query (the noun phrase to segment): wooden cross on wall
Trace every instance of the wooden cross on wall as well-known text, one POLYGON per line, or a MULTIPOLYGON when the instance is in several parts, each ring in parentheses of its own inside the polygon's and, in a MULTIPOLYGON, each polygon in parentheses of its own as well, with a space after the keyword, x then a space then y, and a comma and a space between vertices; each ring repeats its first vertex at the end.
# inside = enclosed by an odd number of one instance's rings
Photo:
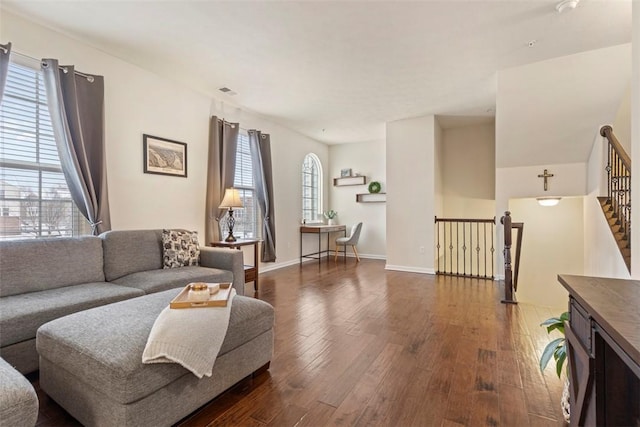
POLYGON ((543 174, 539 174, 538 177, 544 179, 544 191, 547 191, 548 189, 548 178, 552 177, 555 175, 553 174, 549 174, 547 169, 544 169, 543 174))

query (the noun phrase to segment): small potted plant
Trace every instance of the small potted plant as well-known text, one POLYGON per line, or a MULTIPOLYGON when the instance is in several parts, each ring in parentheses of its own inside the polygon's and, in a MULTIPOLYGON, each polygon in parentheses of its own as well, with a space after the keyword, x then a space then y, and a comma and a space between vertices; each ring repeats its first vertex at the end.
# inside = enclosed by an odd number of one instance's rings
POLYGON ((335 219, 337 216, 337 211, 336 211, 332 209, 323 213, 325 217, 328 221, 328 225, 335 225, 336 222, 335 219))
MULTIPOLYGON (((548 334, 557 329, 562 335, 562 337, 557 338, 548 343, 545 348, 540 359, 540 367, 543 372, 553 356, 556 364, 556 372, 559 378, 561 378, 563 368, 567 358, 567 350, 564 326, 565 322, 569 320, 569 312, 564 312, 558 317, 553 317, 544 321, 540 326, 546 327, 548 334)), ((563 392, 561 402, 561 406, 564 418, 568 423, 570 418, 569 397, 569 381, 568 374, 565 378, 563 392)))

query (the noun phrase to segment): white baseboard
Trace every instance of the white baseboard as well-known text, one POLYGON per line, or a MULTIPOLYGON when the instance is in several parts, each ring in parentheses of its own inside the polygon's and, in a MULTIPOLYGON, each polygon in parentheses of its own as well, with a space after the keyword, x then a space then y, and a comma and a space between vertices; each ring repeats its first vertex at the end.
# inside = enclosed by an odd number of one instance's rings
POLYGON ((290 266, 297 264, 299 264, 299 259, 293 259, 293 260, 277 263, 279 262, 273 263, 269 263, 268 267, 263 264, 260 265, 259 273, 267 272, 290 266))
MULTIPOLYGON (((259 273, 267 272, 299 264, 301 259, 296 258, 291 260, 272 264, 270 262, 268 265, 262 264, 260 266, 259 273)), ((387 258, 383 255, 365 254, 359 254, 360 258, 369 259, 385 260, 387 258)), ((317 264, 317 259, 307 258, 303 259, 303 263, 312 262, 316 262, 317 264)), ((355 254, 347 254, 347 258, 355 258, 355 254)), ((328 257, 328 255, 324 254, 323 253, 322 258, 328 257)), ((330 256, 332 257, 335 255, 331 254, 330 256)), ((339 258, 343 256, 340 254, 339 258)))
POLYGON ((396 271, 416 273, 427 274, 435 275, 435 269, 431 268, 421 268, 417 267, 405 266, 386 264, 385 270, 391 270, 396 271))
POLYGON ((500 274, 502 275, 496 275, 494 276, 494 280, 497 281, 504 280, 505 278, 504 274, 500 274))

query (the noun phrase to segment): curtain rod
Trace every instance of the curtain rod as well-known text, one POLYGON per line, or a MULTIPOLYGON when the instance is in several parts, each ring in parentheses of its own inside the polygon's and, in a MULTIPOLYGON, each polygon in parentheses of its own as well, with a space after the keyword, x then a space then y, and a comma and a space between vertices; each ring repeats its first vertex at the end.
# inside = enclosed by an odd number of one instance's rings
MULTIPOLYGON (((34 57, 12 50, 10 54, 15 54, 24 58, 39 62, 41 65, 46 67, 47 65, 43 63, 41 59, 38 59, 34 57)), ((96 78, 92 75, 87 74, 74 70, 75 74, 85 78, 90 82, 93 82, 96 78)), ((62 65, 57 67, 65 73, 68 73, 68 69, 62 65)), ((0 48, 6 51, 9 50, 2 46, 0 44, 0 48)))
MULTIPOLYGON (((239 125, 239 123, 230 122, 223 118, 217 117, 217 121, 218 120, 231 125, 235 125, 238 124, 239 129, 244 131, 247 132, 250 130, 254 130, 252 129, 248 129, 243 127, 239 125)), ((264 139, 266 138, 268 134, 261 133, 261 138, 264 139)))

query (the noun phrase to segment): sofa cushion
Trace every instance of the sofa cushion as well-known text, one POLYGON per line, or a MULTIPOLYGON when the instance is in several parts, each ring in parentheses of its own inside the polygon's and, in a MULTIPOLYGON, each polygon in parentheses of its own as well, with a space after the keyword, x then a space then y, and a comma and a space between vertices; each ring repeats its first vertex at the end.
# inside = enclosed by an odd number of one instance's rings
POLYGON ((185 286, 191 282, 233 282, 233 273, 230 271, 198 266, 199 267, 187 267, 168 269, 162 269, 138 272, 117 279, 112 282, 119 285, 132 287, 143 290, 147 294, 185 286))
POLYGON ((198 266, 200 253, 198 241, 197 232, 193 232, 181 230, 168 230, 164 229, 162 234, 163 256, 163 268, 175 268, 187 266, 198 266))
POLYGON ((139 296, 144 294, 141 290, 103 282, 76 285, 37 292, 32 292, 0 298, 0 346, 5 346, 34 338, 39 327, 49 321, 75 312, 94 307, 139 296))
POLYGON ((0 358, 0 425, 5 426, 34 426, 37 420, 39 403, 36 393, 32 385, 27 379, 4 360, 0 358))
POLYGON ((104 257, 104 274, 107 281, 111 281, 132 273, 150 270, 162 269, 163 252, 162 249, 162 230, 113 230, 100 234, 103 243, 104 257))
MULTIPOLYGON (((181 290, 171 290, 100 307, 67 316, 48 323, 38 330, 37 341, 38 351, 43 358, 83 379, 88 384, 120 403, 134 402, 162 388, 184 375, 193 375, 179 364, 142 364, 142 355, 150 330, 158 315, 181 290)), ((228 331, 220 351, 219 357, 266 332, 273 327, 274 317, 273 308, 267 303, 252 298, 236 296, 232 303, 228 331)))
POLYGON ((0 241, 0 296, 4 297, 13 295, 58 288, 83 283, 104 282, 102 240, 94 235, 70 238, 52 238, 32 240, 0 241))

